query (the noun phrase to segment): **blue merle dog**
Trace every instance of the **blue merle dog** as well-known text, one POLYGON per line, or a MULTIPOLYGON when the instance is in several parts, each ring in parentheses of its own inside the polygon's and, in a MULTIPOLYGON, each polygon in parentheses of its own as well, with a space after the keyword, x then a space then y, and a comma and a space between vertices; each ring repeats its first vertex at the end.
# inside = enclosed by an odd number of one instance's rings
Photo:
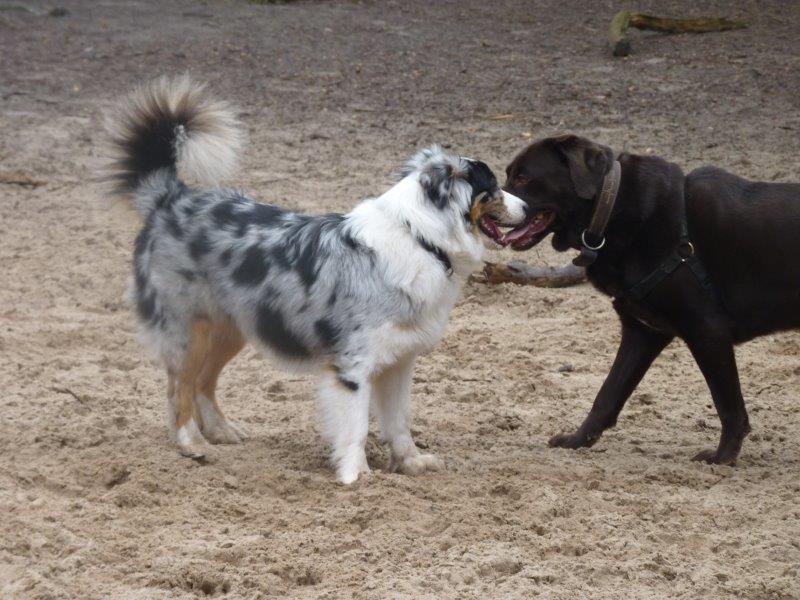
POLYGON ((370 406, 391 449, 391 469, 413 474, 442 468, 437 456, 419 453, 410 434, 410 392, 414 359, 439 341, 465 279, 481 264, 484 248, 502 243, 499 227, 525 224, 527 212, 522 200, 501 191, 491 170, 482 162, 448 154, 436 146, 418 153, 402 169, 398 183, 379 197, 365 200, 348 213, 310 216, 259 203, 232 189, 188 187, 183 178, 201 179, 213 185, 233 169, 242 141, 239 125, 228 106, 211 98, 203 87, 186 78, 157 80, 134 91, 110 121, 116 156, 110 174, 118 192, 132 198, 145 223, 135 243, 132 293, 144 341, 168 372, 168 420, 172 436, 184 456, 203 457, 207 443, 239 443, 246 437, 242 427, 225 417, 214 393, 220 372, 248 341, 282 365, 320 370, 319 404, 323 434, 332 447, 338 479, 348 485, 369 471, 365 453, 370 406))

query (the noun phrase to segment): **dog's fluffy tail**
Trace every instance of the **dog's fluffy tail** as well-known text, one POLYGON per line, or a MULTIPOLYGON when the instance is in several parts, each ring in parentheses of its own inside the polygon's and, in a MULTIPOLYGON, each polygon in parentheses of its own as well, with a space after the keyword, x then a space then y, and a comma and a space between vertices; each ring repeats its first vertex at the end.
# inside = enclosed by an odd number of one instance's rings
POLYGON ((203 85, 184 76, 176 78, 161 78, 141 86, 130 95, 110 117, 108 122, 114 159, 107 173, 108 179, 113 182, 117 193, 134 196, 138 208, 144 214, 149 213, 157 197, 156 189, 177 178, 179 168, 183 175, 209 185, 215 185, 235 169, 243 140, 242 129, 231 108, 225 103, 211 98, 203 85))

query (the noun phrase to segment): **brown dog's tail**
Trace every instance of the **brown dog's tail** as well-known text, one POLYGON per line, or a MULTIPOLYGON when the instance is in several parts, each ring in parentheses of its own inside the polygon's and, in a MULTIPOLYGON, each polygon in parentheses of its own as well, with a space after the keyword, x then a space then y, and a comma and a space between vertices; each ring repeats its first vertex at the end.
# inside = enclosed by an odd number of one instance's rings
POLYGON ((184 76, 172 79, 164 77, 141 86, 125 99, 108 120, 113 156, 105 178, 113 182, 116 193, 134 196, 137 207, 145 215, 149 213, 157 197, 157 191, 166 181, 178 179, 178 168, 184 175, 209 185, 215 185, 235 169, 244 137, 239 123, 229 105, 211 98, 203 85, 184 76))

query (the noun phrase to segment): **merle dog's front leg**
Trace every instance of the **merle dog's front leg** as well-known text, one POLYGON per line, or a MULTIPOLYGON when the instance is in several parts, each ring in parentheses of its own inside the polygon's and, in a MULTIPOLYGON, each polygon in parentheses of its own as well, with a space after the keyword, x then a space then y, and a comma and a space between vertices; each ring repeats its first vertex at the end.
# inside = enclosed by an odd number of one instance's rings
POLYGON ((611 370, 599 392, 589 413, 580 427, 573 433, 563 433, 552 437, 549 441, 549 446, 575 449, 575 448, 592 446, 600 437, 604 430, 615 425, 619 414, 627 400, 641 380, 653 361, 670 342, 673 336, 656 332, 627 317, 622 317, 622 336, 620 346, 611 370))
POLYGON ((741 391, 733 344, 725 326, 716 326, 714 322, 707 322, 692 328, 691 334, 685 336, 685 340, 705 378, 722 426, 718 448, 699 452, 692 460, 716 464, 735 464, 744 439, 750 431, 749 421, 741 391))

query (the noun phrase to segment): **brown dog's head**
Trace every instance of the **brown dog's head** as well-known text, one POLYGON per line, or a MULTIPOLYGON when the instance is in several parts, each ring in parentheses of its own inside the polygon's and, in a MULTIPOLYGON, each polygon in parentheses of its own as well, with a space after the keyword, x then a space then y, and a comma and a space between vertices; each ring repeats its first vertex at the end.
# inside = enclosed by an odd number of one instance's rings
POLYGON ((550 233, 554 233, 553 246, 558 251, 580 247, 580 234, 587 225, 591 217, 595 198, 601 188, 604 177, 613 164, 614 156, 611 149, 584 138, 572 135, 566 135, 539 140, 531 144, 516 156, 506 169, 507 178, 503 189, 526 202, 533 217, 530 221, 506 234, 503 241, 515 250, 526 250, 534 246, 550 233))

